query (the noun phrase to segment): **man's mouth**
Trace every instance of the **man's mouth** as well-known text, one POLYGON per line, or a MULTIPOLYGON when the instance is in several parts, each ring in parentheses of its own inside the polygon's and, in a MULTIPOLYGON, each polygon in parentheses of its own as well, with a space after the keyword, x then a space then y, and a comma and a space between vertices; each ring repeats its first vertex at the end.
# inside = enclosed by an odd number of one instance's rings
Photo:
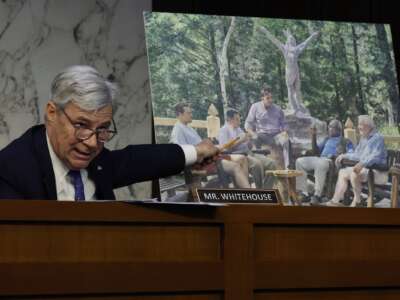
POLYGON ((91 158, 92 154, 91 152, 87 151, 82 151, 78 149, 75 148, 74 150, 75 154, 76 157, 81 160, 89 160, 91 158))

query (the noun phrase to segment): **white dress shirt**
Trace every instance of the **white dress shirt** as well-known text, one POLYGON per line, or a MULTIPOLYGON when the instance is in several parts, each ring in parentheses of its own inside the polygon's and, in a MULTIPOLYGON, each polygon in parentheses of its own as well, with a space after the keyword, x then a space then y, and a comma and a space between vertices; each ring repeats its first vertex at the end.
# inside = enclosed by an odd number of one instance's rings
MULTIPOLYGON (((57 200, 74 201, 75 197, 75 190, 71 179, 68 175, 69 169, 65 165, 58 157, 55 153, 46 132, 46 138, 54 173, 55 177, 56 188, 57 196, 57 200)), ((93 181, 88 178, 88 173, 86 169, 81 169, 80 171, 84 187, 85 201, 96 200, 95 193, 95 185, 93 181)), ((195 163, 197 159, 197 153, 195 147, 191 145, 180 145, 180 146, 184 152, 185 158, 185 162, 186 166, 191 165, 195 163)))
MULTIPOLYGON (((55 153, 52 146, 50 142, 47 134, 46 133, 47 142, 51 160, 55 177, 57 196, 57 200, 74 201, 75 197, 75 190, 71 179, 68 175, 69 169, 65 165, 58 157, 55 153)), ((95 185, 93 181, 88 178, 88 173, 86 169, 79 170, 80 171, 84 187, 85 200, 96 200, 95 195, 95 185)))

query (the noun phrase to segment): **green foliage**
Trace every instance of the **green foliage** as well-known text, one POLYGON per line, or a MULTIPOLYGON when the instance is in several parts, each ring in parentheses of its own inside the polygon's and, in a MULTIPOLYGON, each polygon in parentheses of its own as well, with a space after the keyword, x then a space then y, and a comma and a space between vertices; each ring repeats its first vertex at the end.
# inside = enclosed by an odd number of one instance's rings
MULTIPOLYGON (((383 126, 385 125, 378 127, 378 130, 382 135, 387 136, 398 137, 400 142, 400 128, 395 126, 383 126)), ((397 142, 385 142, 387 149, 391 149, 398 150, 399 146, 399 143, 397 142)))
POLYGON ((378 127, 378 131, 383 135, 392 136, 398 136, 400 135, 400 131, 398 127, 394 126, 381 126, 383 127, 378 127))
MULTIPOLYGON (((259 100, 259 92, 262 84, 268 84, 272 89, 275 102, 286 109, 288 101, 285 79, 285 61, 281 52, 257 27, 262 26, 266 28, 283 44, 287 40, 283 32, 288 28, 295 37, 298 44, 304 41, 316 30, 320 35, 307 46, 299 58, 299 64, 303 101, 314 117, 324 120, 335 117, 344 121, 348 116, 353 119, 360 114, 371 114, 382 126, 386 126, 391 116, 398 123, 398 92, 390 32, 387 26, 381 31, 380 25, 357 23, 340 23, 315 21, 250 18, 238 17, 228 48, 228 68, 225 77, 229 106, 239 110, 244 119, 251 104, 259 100), (390 103, 395 109, 390 112, 390 103)), ((219 75, 218 58, 230 23, 231 17, 164 13, 153 13, 145 16, 146 37, 150 68, 154 116, 163 117, 174 117, 173 105, 183 100, 192 103, 194 119, 205 119, 209 105, 213 103, 219 111, 220 116, 224 116, 219 75)))

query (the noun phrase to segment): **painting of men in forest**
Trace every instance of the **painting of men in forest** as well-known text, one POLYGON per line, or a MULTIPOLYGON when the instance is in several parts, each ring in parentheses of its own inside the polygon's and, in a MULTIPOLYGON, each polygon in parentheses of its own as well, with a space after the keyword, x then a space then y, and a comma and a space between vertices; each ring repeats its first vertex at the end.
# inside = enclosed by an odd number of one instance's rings
MULTIPOLYGON (((320 143, 328 137, 327 123, 334 119, 345 125, 341 134, 346 137, 352 131, 351 142, 357 147, 360 133, 344 124, 355 124, 359 115, 368 115, 374 122, 376 130, 383 136, 387 150, 400 146, 400 138, 397 126, 400 120, 400 102, 390 25, 342 22, 297 20, 167 13, 145 13, 146 40, 149 60, 152 100, 156 142, 167 142, 176 121, 173 106, 181 99, 189 99, 193 112, 193 126, 202 138, 216 138, 218 129, 227 123, 226 114, 229 109, 233 109, 243 116, 250 117, 249 124, 244 117, 240 127, 245 128, 250 134, 255 133, 255 121, 260 114, 252 116, 254 104, 260 101, 260 92, 266 84, 273 98, 273 104, 281 109, 285 128, 279 130, 287 135, 287 144, 281 145, 284 162, 276 164, 279 169, 295 169, 295 163, 302 153, 311 147, 310 129, 313 128, 320 143), (216 108, 210 115, 210 107, 216 108)), ((262 144, 272 143, 273 136, 262 144)))

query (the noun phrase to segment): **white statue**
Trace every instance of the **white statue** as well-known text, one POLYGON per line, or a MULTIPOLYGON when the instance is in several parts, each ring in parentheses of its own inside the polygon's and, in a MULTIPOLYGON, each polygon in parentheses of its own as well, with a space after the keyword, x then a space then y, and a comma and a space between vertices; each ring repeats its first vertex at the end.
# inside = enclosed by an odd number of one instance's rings
POLYGON ((275 46, 279 48, 284 56, 286 65, 285 70, 285 75, 288 92, 289 105, 289 109, 293 110, 296 115, 304 115, 309 116, 310 114, 308 110, 304 105, 302 101, 300 75, 298 63, 298 58, 299 56, 310 42, 313 39, 319 35, 319 32, 314 32, 303 42, 297 45, 294 37, 288 29, 284 32, 287 38, 285 44, 282 43, 264 27, 259 27, 259 28, 275 46))

